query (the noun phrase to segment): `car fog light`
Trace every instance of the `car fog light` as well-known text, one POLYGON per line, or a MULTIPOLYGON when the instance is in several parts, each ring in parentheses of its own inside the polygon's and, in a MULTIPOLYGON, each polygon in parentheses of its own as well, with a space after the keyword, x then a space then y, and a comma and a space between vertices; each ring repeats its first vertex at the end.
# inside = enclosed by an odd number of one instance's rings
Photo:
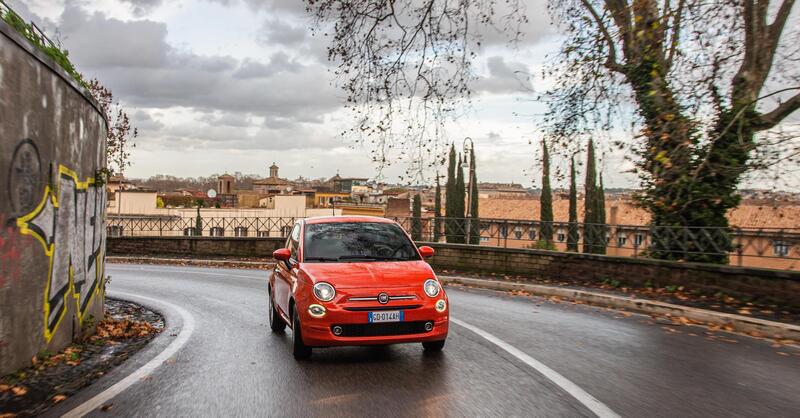
POLYGON ((336 335, 341 335, 343 331, 341 326, 334 326, 332 330, 335 336, 336 335))
POLYGON ((311 316, 316 318, 320 318, 324 317, 326 313, 326 309, 322 306, 317 304, 313 304, 309 306, 308 311, 311 316))
POLYGON ((444 312, 446 308, 446 304, 445 300, 441 299, 436 303, 435 308, 438 312, 444 312))
POLYGON ((433 322, 429 321, 425 323, 424 327, 426 331, 431 331, 433 328, 433 322))

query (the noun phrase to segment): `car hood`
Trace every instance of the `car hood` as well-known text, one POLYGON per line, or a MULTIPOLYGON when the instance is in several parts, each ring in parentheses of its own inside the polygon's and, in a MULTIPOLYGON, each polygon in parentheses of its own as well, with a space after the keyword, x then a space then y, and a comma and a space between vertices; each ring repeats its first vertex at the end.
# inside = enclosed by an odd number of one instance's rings
POLYGON ((383 288, 412 286, 424 283, 425 280, 434 277, 432 269, 425 261, 418 260, 416 261, 388 262, 362 262, 340 263, 303 263, 301 268, 314 283, 322 281, 330 283, 335 287, 340 289, 365 288, 383 288))

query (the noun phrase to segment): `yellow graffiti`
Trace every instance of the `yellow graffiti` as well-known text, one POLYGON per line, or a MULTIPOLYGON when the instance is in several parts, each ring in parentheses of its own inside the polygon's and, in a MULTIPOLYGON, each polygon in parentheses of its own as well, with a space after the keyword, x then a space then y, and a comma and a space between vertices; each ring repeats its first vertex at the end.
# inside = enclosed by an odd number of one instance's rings
MULTIPOLYGON (((44 336, 47 343, 51 340, 67 312, 68 298, 70 293, 75 300, 77 317, 80 323, 84 323, 84 315, 96 295, 101 293, 104 270, 104 250, 101 244, 94 254, 95 270, 92 290, 87 294, 86 302, 81 306, 81 293, 76 289, 75 282, 73 261, 70 255, 66 284, 57 291, 64 294, 53 301, 50 294, 53 287, 54 273, 54 261, 59 250, 56 246, 58 234, 70 232, 61 230, 58 221, 60 203, 59 196, 65 196, 61 179, 68 179, 74 187, 72 191, 73 198, 77 192, 89 192, 90 188, 96 188, 95 179, 91 177, 84 181, 80 181, 77 173, 62 165, 59 165, 55 193, 50 185, 45 186, 42 200, 32 211, 18 218, 16 222, 21 234, 29 235, 39 241, 48 260, 48 275, 44 295, 44 336)), ((95 200, 94 212, 102 217, 105 212, 104 199, 100 198, 100 204, 95 200)), ((102 227, 103 223, 95 219, 94 228, 102 227)), ((84 234, 82 238, 86 240, 86 231, 77 231, 84 234)), ((68 217, 73 214, 65 213, 61 214, 68 217)), ((66 248, 67 253, 70 249, 66 248)))

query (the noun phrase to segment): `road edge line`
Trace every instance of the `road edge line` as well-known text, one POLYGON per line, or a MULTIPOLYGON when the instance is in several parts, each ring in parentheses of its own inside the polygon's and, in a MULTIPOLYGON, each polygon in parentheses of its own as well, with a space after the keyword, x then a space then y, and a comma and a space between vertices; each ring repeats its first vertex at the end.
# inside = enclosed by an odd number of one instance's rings
POLYGON ((162 300, 125 292, 112 292, 114 298, 130 298, 148 301, 165 306, 176 311, 181 316, 183 323, 178 336, 162 351, 152 359, 124 378, 108 388, 62 415, 62 418, 75 418, 82 417, 98 408, 151 373, 181 349, 188 341, 195 329, 195 319, 189 312, 182 307, 162 300))
POLYGON ((571 381, 557 372, 534 358, 490 333, 470 324, 450 316, 450 321, 469 330, 497 346, 534 369, 546 378, 570 395, 600 418, 619 418, 620 416, 603 403, 571 381))
POLYGON ((714 325, 722 327, 730 326, 733 330, 751 337, 764 337, 800 341, 800 326, 761 319, 656 301, 644 299, 624 297, 602 293, 560 287, 469 278, 453 276, 437 276, 443 284, 460 284, 493 290, 508 291, 525 291, 540 296, 554 296, 568 300, 583 302, 593 306, 606 307, 651 315, 652 314, 673 317, 684 317, 701 325, 714 325))

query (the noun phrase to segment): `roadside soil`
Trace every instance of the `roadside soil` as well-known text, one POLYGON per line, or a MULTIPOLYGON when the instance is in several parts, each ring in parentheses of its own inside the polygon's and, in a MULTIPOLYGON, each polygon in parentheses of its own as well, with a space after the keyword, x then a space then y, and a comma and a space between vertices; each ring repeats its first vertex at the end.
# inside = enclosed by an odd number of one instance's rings
POLYGON ((578 290, 584 290, 620 296, 659 301, 673 304, 753 317, 767 320, 800 325, 800 307, 783 306, 738 298, 720 292, 712 293, 705 293, 682 286, 674 287, 632 287, 618 280, 609 280, 599 283, 591 281, 567 281, 543 280, 524 276, 481 274, 452 270, 439 269, 435 272, 441 275, 474 278, 563 287, 578 290))
POLYGON ((0 418, 38 416, 54 405, 73 395, 82 388, 87 386, 141 349, 160 332, 164 329, 164 318, 159 314, 144 307, 130 302, 107 298, 105 302, 106 318, 95 326, 95 333, 84 340, 70 346, 58 353, 43 352, 31 358, 31 366, 0 378, 0 418))

